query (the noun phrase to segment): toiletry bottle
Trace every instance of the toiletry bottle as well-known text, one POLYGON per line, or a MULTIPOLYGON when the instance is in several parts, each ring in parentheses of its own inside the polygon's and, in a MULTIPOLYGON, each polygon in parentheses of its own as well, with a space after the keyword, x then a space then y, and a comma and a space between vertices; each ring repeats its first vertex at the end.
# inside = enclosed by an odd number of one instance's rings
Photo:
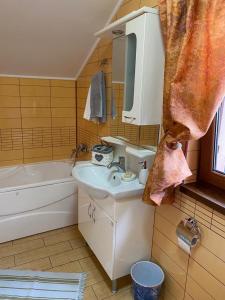
POLYGON ((147 181, 148 177, 148 173, 150 172, 148 172, 146 160, 139 162, 140 166, 141 164, 141 169, 139 173, 139 183, 145 185, 147 181))

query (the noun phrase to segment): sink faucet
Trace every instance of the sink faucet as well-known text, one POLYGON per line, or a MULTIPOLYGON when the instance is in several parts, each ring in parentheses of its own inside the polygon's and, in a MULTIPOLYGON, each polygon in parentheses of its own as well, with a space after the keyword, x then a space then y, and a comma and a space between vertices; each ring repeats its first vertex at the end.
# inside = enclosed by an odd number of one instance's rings
POLYGON ((124 156, 120 156, 119 159, 119 161, 117 162, 112 162, 106 167, 110 169, 113 167, 116 167, 118 170, 118 172, 126 172, 125 162, 125 158, 124 156))
POLYGON ((77 157, 79 156, 77 155, 81 152, 88 152, 88 146, 86 144, 80 143, 82 144, 78 144, 73 150, 72 148, 72 152, 70 158, 73 159, 73 167, 75 166, 77 157))

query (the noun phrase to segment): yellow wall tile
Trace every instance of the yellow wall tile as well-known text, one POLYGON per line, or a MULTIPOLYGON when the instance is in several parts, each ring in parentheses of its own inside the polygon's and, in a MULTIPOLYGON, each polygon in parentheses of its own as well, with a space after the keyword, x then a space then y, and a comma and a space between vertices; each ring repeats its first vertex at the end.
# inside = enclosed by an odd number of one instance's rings
POLYGON ((53 116, 52 121, 52 127, 60 127, 75 126, 76 124, 76 122, 74 118, 54 118, 53 116))
POLYGON ((53 159, 60 159, 64 157, 65 159, 65 157, 70 158, 70 156, 75 145, 71 145, 69 146, 53 147, 53 159))
POLYGON ((8 119, 0 118, 0 127, 1 129, 8 128, 21 128, 21 120, 20 118, 8 119))
MULTIPOLYGON (((190 258, 186 255, 183 257, 175 254, 176 252, 176 248, 180 250, 177 244, 176 227, 180 220, 188 216, 181 211, 182 207, 176 207, 169 205, 164 205, 157 208, 155 216, 153 245, 152 256, 170 275, 179 284, 184 287, 186 294, 185 299, 189 299, 191 296, 194 300, 223 299, 225 296, 225 276, 224 272, 225 268, 225 234, 224 237, 213 231, 213 225, 211 225, 211 229, 199 223, 202 235, 200 246, 193 249, 190 258), (185 280, 181 275, 181 269, 184 270, 185 276, 188 274, 185 280)), ((210 224, 214 221, 212 219, 214 214, 211 208, 204 205, 181 193, 176 193, 177 197, 176 203, 182 203, 184 199, 186 205, 190 204, 196 218, 198 218, 198 214, 201 213, 201 217, 207 218, 206 224, 210 224)), ((171 295, 174 289, 171 290, 165 283, 165 287, 163 291, 163 296, 167 297, 168 293, 171 295)), ((177 298, 174 294, 174 299, 184 299, 182 298, 177 298)))
POLYGON ((186 293, 184 299, 185 300, 193 300, 193 298, 186 293))
POLYGON ((15 85, 19 85, 19 79, 14 77, 0 77, 0 85, 11 85, 9 84, 15 85))
POLYGON ((43 156, 39 157, 25 158, 24 157, 23 163, 28 164, 41 162, 50 161, 53 159, 52 156, 53 155, 50 155, 45 157, 43 156))
POLYGON ((51 80, 51 86, 58 87, 75 87, 75 81, 73 80, 51 80))
POLYGON ((153 7, 157 6, 159 4, 159 0, 141 0, 140 7, 146 6, 153 7))
POLYGON ((52 108, 52 117, 55 118, 53 117, 68 118, 74 118, 76 117, 76 113, 74 108, 52 108))
POLYGON ((41 107, 49 107, 51 106, 51 102, 50 97, 21 97, 21 107, 34 107, 32 108, 41 107))
POLYGON ((204 290, 189 276, 187 278, 187 282, 186 289, 188 293, 189 293, 192 298, 190 299, 207 300, 212 300, 212 297, 204 290))
POLYGON ((86 99, 88 94, 88 88, 79 88, 77 92, 77 96, 79 99, 82 98, 86 99))
MULTIPOLYGON (((56 146, 74 143, 74 148, 76 141, 76 111, 75 107, 76 103, 75 94, 75 81, 53 80, 30 78, 6 78, 0 77, 0 149, 5 150, 1 152, 1 166, 6 165, 10 165, 14 163, 27 163, 52 159, 52 151, 46 153, 46 149, 52 149, 53 144, 56 146), (24 146, 25 157, 22 154, 19 158, 10 156, 11 151, 23 151, 24 146), (52 126, 60 131, 52 136, 52 126), (16 132, 23 126, 23 137, 21 132, 16 132), (51 85, 53 94, 51 96, 51 85)), ((60 151, 60 158, 67 158, 67 153, 60 151)))
POLYGON ((51 100, 51 106, 54 107, 75 107, 76 101, 75 103, 75 98, 56 98, 52 97, 51 100))
POLYGON ((225 299, 225 287, 222 283, 215 279, 213 275, 212 275, 208 272, 206 270, 193 260, 191 258, 189 265, 188 274, 195 280, 197 284, 215 299, 220 300, 221 300, 225 299))
POLYGON ((117 13, 117 18, 120 18, 126 15, 131 12, 139 9, 140 7, 140 0, 133 0, 126 3, 127 4, 122 5, 117 13))
POLYGON ((0 108, 5 107, 20 107, 20 97, 16 96, 0 96, 0 108))
POLYGON ((25 85, 34 86, 49 86, 50 84, 50 80, 46 79, 42 79, 30 78, 20 78, 20 85, 24 85, 27 86, 25 85))
POLYGON ((52 157, 52 148, 50 147, 48 148, 42 148, 28 149, 24 149, 24 158, 27 159, 31 159, 39 157, 52 157))
POLYGON ((23 96, 38 96, 36 97, 45 96, 50 96, 50 87, 46 86, 21 86, 20 89, 20 95, 23 96))
POLYGON ((20 158, 22 159, 14 160, 6 160, 6 158, 4 155, 3 160, 4 161, 0 161, 0 167, 4 167, 18 165, 23 163, 23 157, 20 158))
POLYGON ((14 150, 10 151, 0 151, 0 161, 1 161, 8 160, 6 161, 17 160, 23 158, 23 151, 21 150, 14 150))
POLYGON ((204 247, 202 246, 201 246, 196 249, 193 249, 193 251, 191 257, 198 263, 206 270, 210 273, 218 280, 220 280, 225 286, 225 262, 224 262, 204 247))
POLYGON ((175 263, 186 271, 187 271, 189 257, 188 256, 184 251, 177 247, 177 243, 175 244, 172 242, 165 236, 155 229, 154 232, 153 240, 154 244, 160 247, 175 263))
POLYGON ((22 121, 22 127, 24 128, 28 128, 45 127, 51 127, 51 118, 45 118, 39 117, 41 118, 36 118, 32 117, 34 118, 23 118, 22 121))
POLYGON ((51 96, 54 97, 63 97, 63 98, 67 97, 71 98, 72 96, 74 99, 75 95, 75 88, 71 88, 59 87, 51 87, 51 96))
POLYGON ((168 294, 168 292, 171 298, 172 296, 172 299, 178 299, 176 300, 183 299, 184 295, 184 289, 174 280, 172 276, 170 276, 165 270, 165 274, 164 291, 165 291, 164 296, 163 294, 165 300, 167 300, 168 294))
POLYGON ((51 111, 50 108, 21 108, 22 119, 23 118, 45 118, 49 117, 50 119, 51 115, 51 111))
POLYGON ((20 113, 20 108, 0 108, 0 118, 20 118, 21 114, 20 113))
POLYGON ((186 277, 186 272, 176 264, 175 259, 175 257, 173 261, 160 247, 158 247, 154 242, 153 244, 152 251, 152 255, 155 260, 169 273, 169 275, 173 277, 176 282, 184 288, 185 287, 186 277))
POLYGON ((3 96, 19 96, 19 86, 17 85, 0 85, 0 95, 3 96))

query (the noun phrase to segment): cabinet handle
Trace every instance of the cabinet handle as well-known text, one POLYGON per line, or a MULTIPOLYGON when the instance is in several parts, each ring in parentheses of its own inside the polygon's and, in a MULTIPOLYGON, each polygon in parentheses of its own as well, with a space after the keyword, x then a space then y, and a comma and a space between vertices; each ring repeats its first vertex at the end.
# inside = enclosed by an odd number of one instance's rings
POLYGON ((95 219, 95 212, 96 208, 94 207, 93 206, 92 212, 92 216, 91 216, 93 220, 94 224, 96 220, 95 219))
POLYGON ((91 206, 91 202, 88 207, 88 214, 91 219, 91 211, 90 213, 91 206))

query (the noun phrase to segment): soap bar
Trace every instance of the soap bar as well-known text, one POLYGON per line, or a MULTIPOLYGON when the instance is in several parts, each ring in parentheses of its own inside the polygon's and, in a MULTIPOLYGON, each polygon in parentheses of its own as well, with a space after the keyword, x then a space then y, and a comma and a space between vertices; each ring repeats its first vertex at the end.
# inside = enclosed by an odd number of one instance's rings
POLYGON ((121 179, 124 181, 131 181, 135 179, 136 178, 136 174, 135 174, 132 172, 129 171, 125 173, 121 176, 121 179))

